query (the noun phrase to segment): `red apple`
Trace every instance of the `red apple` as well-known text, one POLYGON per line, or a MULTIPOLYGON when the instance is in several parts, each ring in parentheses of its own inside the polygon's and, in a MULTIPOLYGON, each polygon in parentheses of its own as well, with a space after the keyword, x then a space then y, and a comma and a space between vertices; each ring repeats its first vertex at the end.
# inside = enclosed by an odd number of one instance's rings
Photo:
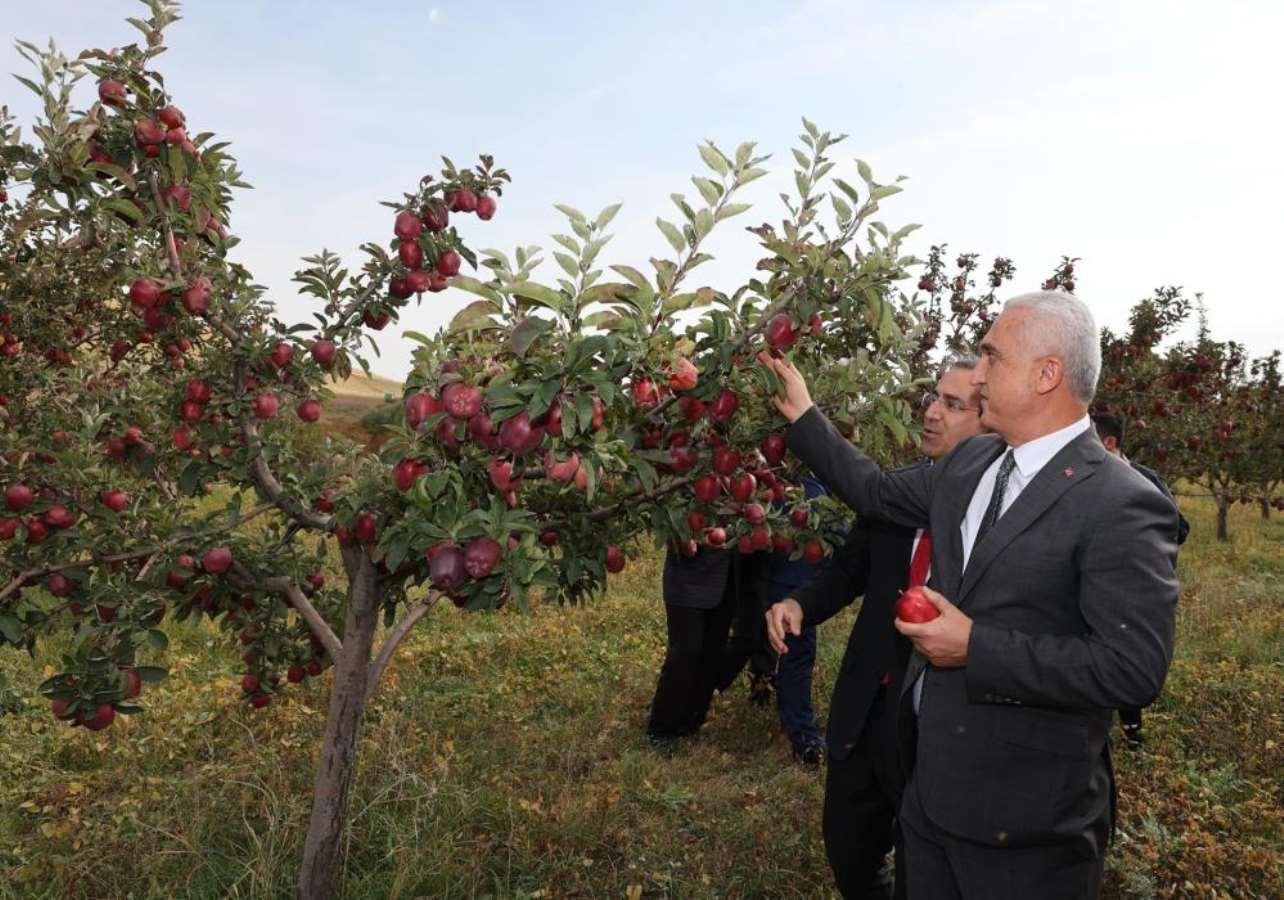
POLYGON ((454 192, 451 204, 453 210, 461 212, 476 212, 478 202, 477 195, 471 190, 465 188, 454 192))
POLYGON ((580 461, 578 454, 573 452, 563 460, 558 460, 551 450, 544 455, 544 468, 546 477, 555 482, 569 482, 573 481, 579 469, 580 461))
POLYGON ((707 404, 702 400, 696 397, 688 395, 683 395, 677 402, 679 413, 688 423, 695 423, 707 413, 707 404))
POLYGON ((159 300, 161 293, 160 283, 153 279, 144 277, 135 280, 131 285, 129 291, 129 298, 134 304, 147 308, 153 307, 159 300))
POLYGON ((130 667, 122 668, 126 681, 126 686, 124 699, 134 699, 141 693, 142 681, 137 671, 130 667))
POLYGON ((296 409, 297 414, 302 421, 310 423, 314 423, 318 421, 321 415, 322 410, 322 406, 319 400, 310 398, 300 403, 296 409))
POLYGON ((408 395, 404 401, 405 414, 407 426, 413 430, 418 428, 426 418, 442 410, 442 404, 437 398, 429 394, 420 392, 408 395))
POLYGON ((737 470, 741 463, 741 453, 729 446, 723 445, 717 447, 713 450, 711 463, 714 471, 720 475, 729 476, 737 470))
POLYGON ((442 389, 442 403, 447 412, 456 419, 469 419, 480 411, 483 400, 482 392, 474 386, 460 382, 453 382, 442 389))
POLYGON ((785 350, 794 344, 798 336, 798 331, 791 317, 786 313, 777 313, 768 323, 765 329, 765 335, 768 345, 775 350, 785 350))
POLYGON ((100 493, 100 499, 104 506, 114 512, 118 513, 122 511, 127 507, 129 500, 129 494, 123 490, 115 489, 105 490, 100 493))
POLYGON ((759 503, 749 503, 743 507, 742 513, 745 519, 752 525, 760 525, 766 520, 766 511, 759 503))
POLYGON ((713 527, 708 530, 705 535, 706 540, 711 547, 721 547, 726 543, 727 537, 725 529, 721 527, 713 527))
POLYGON ((823 544, 818 541, 811 541, 806 544, 804 548, 804 557, 808 563, 814 564, 818 564, 825 558, 825 552, 823 544))
POLYGON ((721 492, 721 484, 716 475, 707 474, 697 479, 694 485, 694 493, 697 500, 702 503, 709 504, 715 502, 721 492))
POLYGON ((275 394, 269 392, 256 396, 253 406, 254 415, 258 418, 264 420, 269 420, 275 417, 279 410, 279 401, 275 394))
POLYGON ((216 547, 205 552, 201 559, 202 569, 212 574, 221 574, 229 569, 233 561, 232 551, 226 547, 216 547))
POLYGON ((476 213, 479 219, 485 221, 489 221, 493 216, 496 210, 496 201, 490 195, 482 194, 477 198, 476 205, 476 213))
POLYGON ((605 567, 608 572, 614 574, 621 572, 624 568, 626 563, 626 557, 619 548, 613 545, 607 545, 605 552, 605 567))
POLYGON ((398 248, 398 257, 401 262, 407 269, 416 270, 422 268, 424 257, 421 246, 415 241, 403 241, 398 248))
POLYGON ((533 425, 527 411, 523 410, 516 415, 504 421, 500 427, 500 444, 508 451, 516 456, 522 456, 537 448, 544 438, 544 428, 533 425))
POLYGON ((784 436, 777 433, 772 433, 764 437, 759 448, 768 464, 774 466, 779 465, 785 457, 786 447, 784 436))
POLYGON ((406 458, 399 461, 393 468, 393 477, 394 485, 398 491, 404 492, 409 490, 418 478, 427 472, 428 466, 414 459, 406 458))
POLYGON ((287 680, 293 684, 297 684, 303 681, 307 674, 306 669, 301 665, 297 664, 293 664, 287 668, 287 680))
POLYGON ((668 371, 668 386, 675 391, 685 391, 693 389, 697 385, 699 372, 696 366, 686 357, 678 357, 668 371))
POLYGON ((374 543, 377 536, 377 521, 375 516, 367 511, 358 515, 355 521, 352 532, 354 538, 361 543, 370 544, 374 543))
POLYGON ((13 539, 21 521, 16 517, 5 517, 0 519, 0 541, 7 541, 13 539))
POLYGON ((435 268, 438 273, 445 277, 450 277, 458 274, 462 261, 460 256, 455 250, 446 250, 439 257, 436 263, 435 268))
POLYGON ((512 479, 513 463, 492 458, 489 462, 487 467, 491 482, 498 491, 506 493, 520 486, 520 479, 512 479))
POLYGON ((710 409, 710 416, 717 421, 724 422, 730 419, 738 409, 738 397, 731 389, 727 388, 716 398, 710 409))
POLYGON ((430 579, 433 587, 448 594, 454 592, 462 585, 467 574, 464 551, 453 543, 448 543, 435 551, 430 559, 430 579))
POLYGON ((648 378, 642 378, 632 382, 631 387, 631 395, 636 407, 643 409, 655 408, 659 401, 659 396, 655 384, 648 378))
POLYGON ((293 357, 294 349, 292 345, 284 341, 279 341, 273 347, 269 356, 269 364, 277 369, 281 369, 288 365, 293 357))
POLYGON ((810 514, 810 510, 805 506, 796 506, 790 513, 790 521, 795 527, 802 528, 806 526, 808 522, 810 514))
POLYGON ((448 210, 443 204, 435 202, 425 206, 421 213, 421 219, 425 227, 431 232, 439 232, 447 226, 449 218, 448 210))
POLYGON ((931 621, 939 616, 939 612, 919 587, 911 587, 900 595, 895 604, 896 616, 904 622, 919 623, 931 621))
POLYGON ((781 533, 777 533, 772 536, 772 548, 774 552, 785 555, 791 554, 795 547, 795 543, 793 539, 781 533))
POLYGON ((6 505, 10 510, 19 511, 31 503, 34 498, 34 492, 30 487, 24 484, 13 484, 6 490, 5 497, 6 505))
POLYGON ((730 491, 734 499, 742 503, 750 500, 756 491, 757 487, 757 482, 754 476, 749 473, 743 473, 731 481, 730 491))
MULTIPOLYGON (((116 714, 113 706, 108 703, 99 703, 93 716, 80 719, 80 723, 86 728, 93 731, 103 730, 112 724, 116 714)), ((82 715, 78 713, 78 717, 82 715)))
POLYGON ((208 311, 212 294, 212 281, 208 278, 203 276, 197 278, 185 291, 182 296, 182 303, 185 309, 193 316, 204 316, 208 311))
POLYGON ((496 541, 487 536, 481 536, 471 541, 465 550, 464 557, 464 566, 469 576, 475 579, 481 579, 489 575, 502 556, 502 548, 496 541))
POLYGON ((54 528, 63 529, 71 527, 75 523, 76 515, 61 504, 55 504, 46 511, 43 518, 44 523, 50 527, 54 528))
POLYGON ((123 83, 112 79, 103 79, 98 86, 98 95, 101 102, 106 105, 119 106, 126 100, 126 89, 123 83))
POLYGON ((326 339, 321 339, 313 342, 310 352, 313 358, 322 368, 329 369, 335 357, 337 348, 334 342, 326 339))
POLYGON ((403 241, 413 241, 422 232, 423 224, 418 217, 408 210, 403 210, 397 214, 394 225, 394 234, 403 241))
POLYGON ((52 595, 59 598, 68 596, 74 590, 74 583, 61 573, 54 573, 46 580, 46 590, 52 595))
POLYGON ((158 113, 158 118, 167 128, 174 129, 183 128, 185 124, 185 117, 180 109, 172 105, 162 108, 158 113))

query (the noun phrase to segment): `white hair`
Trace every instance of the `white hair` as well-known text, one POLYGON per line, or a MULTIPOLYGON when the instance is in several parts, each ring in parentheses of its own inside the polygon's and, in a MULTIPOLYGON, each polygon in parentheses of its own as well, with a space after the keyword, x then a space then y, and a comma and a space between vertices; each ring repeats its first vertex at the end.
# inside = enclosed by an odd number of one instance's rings
POLYGON ((1042 291, 1018 295, 1005 302, 1004 310, 1027 309, 1036 321, 1028 321, 1023 330, 1028 350, 1035 356, 1056 356, 1062 361, 1068 386, 1073 396, 1087 405, 1094 398, 1101 367, 1101 351, 1098 331, 1093 315, 1085 303, 1073 295, 1057 291, 1042 291))

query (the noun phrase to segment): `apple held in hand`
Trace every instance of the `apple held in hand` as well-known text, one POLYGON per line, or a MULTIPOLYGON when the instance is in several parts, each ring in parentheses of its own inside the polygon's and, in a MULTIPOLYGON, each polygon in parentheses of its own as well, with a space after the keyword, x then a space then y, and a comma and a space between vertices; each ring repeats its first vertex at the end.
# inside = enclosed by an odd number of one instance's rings
POLYGON ((911 587, 901 594, 896 602, 895 607, 897 618, 903 621, 913 623, 924 623, 934 620, 940 615, 939 611, 931 602, 919 587, 911 587))

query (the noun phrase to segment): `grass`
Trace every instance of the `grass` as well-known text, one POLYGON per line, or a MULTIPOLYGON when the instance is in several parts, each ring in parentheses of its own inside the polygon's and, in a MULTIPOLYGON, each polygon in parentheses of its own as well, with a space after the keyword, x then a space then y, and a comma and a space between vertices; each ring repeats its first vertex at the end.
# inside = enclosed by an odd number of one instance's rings
MULTIPOLYGON (((435 610, 403 647, 367 719, 345 859, 343 896, 351 898, 478 897, 824 897, 833 895, 818 826, 823 777, 793 764, 773 712, 749 706, 743 683, 718 700, 701 739, 666 759, 648 748, 642 736, 664 635, 657 557, 644 556, 613 581, 607 600, 591 607, 466 615, 447 607, 435 610)), ((205 626, 184 624, 171 631, 170 679, 143 692, 148 711, 98 735, 56 724, 39 703, 0 722, 0 897, 292 897, 326 699, 325 678, 286 693, 285 701, 257 714, 238 699, 236 651, 205 626)), ((1164 696, 1147 714, 1147 751, 1116 754, 1121 794, 1120 836, 1109 857, 1106 894, 1112 897, 1271 897, 1284 895, 1284 520, 1263 523, 1249 507, 1235 507, 1230 545, 1212 542, 1213 508, 1182 501, 1196 532, 1183 552, 1178 654, 1164 696)), ((816 697, 824 710, 853 611, 821 630, 816 697)), ((56 652, 48 646, 33 661, 11 653, 0 656, 0 669, 29 698, 56 652)))

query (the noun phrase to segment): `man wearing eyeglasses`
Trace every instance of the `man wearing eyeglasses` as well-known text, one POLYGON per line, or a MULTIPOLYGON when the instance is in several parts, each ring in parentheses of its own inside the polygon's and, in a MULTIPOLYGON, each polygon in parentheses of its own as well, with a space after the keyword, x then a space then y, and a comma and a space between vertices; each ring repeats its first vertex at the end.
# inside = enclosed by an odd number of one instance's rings
MULTIPOLYGON (((895 600, 907 585, 926 582, 930 567, 931 536, 927 531, 862 517, 850 531, 847 541, 807 583, 770 608, 767 614, 769 640, 781 655, 800 645, 798 635, 831 617, 863 593, 864 599, 847 644, 830 705, 827 738, 828 757, 822 830, 828 856, 839 890, 845 898, 905 897, 900 831, 894 816, 905 784, 896 741, 896 702, 911 651, 910 641, 897 633, 893 625, 895 600), (895 875, 885 866, 887 852, 895 850, 895 875)), ((931 465, 968 437, 981 433, 979 393, 969 382, 978 359, 964 355, 947 361, 935 389, 922 395, 922 451, 926 459, 915 466, 931 465)))

